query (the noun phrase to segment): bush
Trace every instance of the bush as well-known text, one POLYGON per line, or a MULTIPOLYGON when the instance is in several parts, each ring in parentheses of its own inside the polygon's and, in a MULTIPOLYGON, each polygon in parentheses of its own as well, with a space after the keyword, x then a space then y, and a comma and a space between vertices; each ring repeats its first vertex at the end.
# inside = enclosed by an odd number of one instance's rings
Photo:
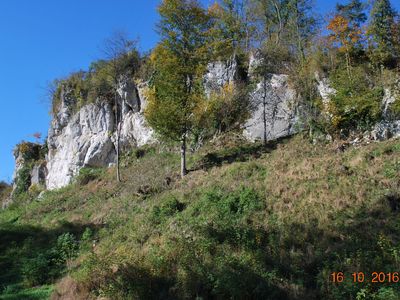
POLYGON ((62 264, 73 259, 77 256, 79 247, 78 248, 78 243, 74 235, 70 233, 64 233, 58 237, 56 245, 54 249, 54 251, 57 257, 57 263, 62 264))
POLYGON ((93 103, 98 100, 107 101, 111 102, 114 98, 114 80, 113 76, 116 70, 121 73, 117 76, 124 75, 131 79, 139 67, 139 53, 135 50, 120 56, 115 62, 116 65, 106 60, 99 60, 92 63, 89 68, 89 72, 81 71, 70 74, 67 78, 59 80, 55 80, 51 89, 52 95, 52 112, 54 116, 59 110, 62 100, 67 101, 70 108, 74 111, 89 103, 93 103))
POLYGON ((336 131, 343 130, 348 131, 353 129, 358 130, 363 130, 368 129, 376 123, 382 117, 381 103, 384 93, 383 88, 374 84, 374 78, 368 75, 367 71, 360 67, 352 68, 350 80, 346 69, 339 69, 331 74, 330 79, 337 92, 331 99, 329 111, 332 115, 332 131, 336 131))
POLYGON ((32 164, 28 163, 29 164, 26 164, 18 171, 16 181, 15 195, 20 195, 28 191, 31 184, 31 178, 32 164))
POLYGON ((199 128, 206 128, 210 131, 210 135, 212 135, 230 131, 235 129, 239 129, 241 125, 243 125, 248 118, 251 111, 248 88, 243 84, 237 84, 228 83, 218 90, 211 93, 209 101, 205 102, 206 108, 199 107, 204 112, 196 114, 200 117, 199 118, 198 122, 202 124, 199 128))
POLYGON ((170 197, 166 199, 165 199, 161 205, 160 206, 156 206, 154 207, 150 218, 152 222, 152 223, 159 224, 163 222, 168 218, 174 215, 179 212, 183 211, 186 205, 180 202, 174 197, 170 197))
POLYGON ((29 286, 35 286, 45 284, 49 278, 49 273, 51 268, 49 258, 44 254, 39 254, 38 256, 27 260, 23 263, 22 272, 23 277, 26 285, 29 286))
POLYGON ((80 169, 79 174, 75 179, 75 181, 78 185, 83 186, 88 184, 88 183, 97 179, 102 175, 103 171, 103 169, 99 168, 89 168, 88 167, 80 169))
POLYGON ((22 142, 18 144, 14 150, 14 156, 17 157, 21 154, 22 159, 27 162, 32 161, 36 161, 45 157, 41 155, 41 153, 42 145, 23 141, 22 142))

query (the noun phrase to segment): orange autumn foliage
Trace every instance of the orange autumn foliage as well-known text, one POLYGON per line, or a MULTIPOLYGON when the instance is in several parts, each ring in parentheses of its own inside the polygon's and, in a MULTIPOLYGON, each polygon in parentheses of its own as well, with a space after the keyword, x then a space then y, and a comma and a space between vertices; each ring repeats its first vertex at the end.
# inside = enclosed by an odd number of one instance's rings
POLYGON ((348 52, 350 48, 351 48, 360 41, 362 36, 362 32, 360 28, 356 27, 352 28, 348 20, 340 15, 336 15, 330 22, 327 27, 327 29, 333 32, 330 37, 330 41, 339 45, 338 50, 342 52, 348 52))

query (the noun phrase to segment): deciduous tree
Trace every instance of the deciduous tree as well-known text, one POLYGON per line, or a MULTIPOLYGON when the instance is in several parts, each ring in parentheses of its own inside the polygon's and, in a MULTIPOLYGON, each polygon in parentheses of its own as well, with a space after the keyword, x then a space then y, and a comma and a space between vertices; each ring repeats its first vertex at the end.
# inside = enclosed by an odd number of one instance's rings
POLYGON ((339 14, 336 14, 330 21, 327 27, 332 33, 330 37, 331 42, 337 46, 339 51, 345 53, 346 65, 349 79, 351 80, 351 52, 357 43, 361 40, 362 36, 362 32, 357 26, 353 27, 351 25, 350 20, 339 14))
MULTIPOLYGON (((118 104, 119 102, 118 87, 123 76, 131 76, 138 68, 139 60, 139 56, 136 50, 136 43, 128 38, 126 34, 122 32, 115 32, 113 36, 106 40, 104 44, 103 51, 107 60, 106 65, 103 69, 105 75, 104 80, 110 84, 112 88, 112 92, 111 94, 113 99, 114 107, 116 130, 116 139, 115 143, 116 155, 116 173, 117 181, 121 182, 120 169, 120 126, 122 121, 121 118, 121 109, 118 104)), ((101 82, 99 83, 103 84, 105 83, 101 82)))
POLYGON ((198 104, 204 100, 202 82, 202 78, 205 68, 207 53, 206 37, 210 27, 209 16, 196 0, 164 0, 159 7, 159 12, 161 16, 161 20, 158 26, 162 40, 152 54, 151 59, 155 71, 149 96, 149 102, 145 114, 150 125, 163 137, 169 140, 180 142, 181 162, 181 176, 185 176, 187 172, 186 163, 186 146, 189 135, 195 124, 194 117, 198 104))

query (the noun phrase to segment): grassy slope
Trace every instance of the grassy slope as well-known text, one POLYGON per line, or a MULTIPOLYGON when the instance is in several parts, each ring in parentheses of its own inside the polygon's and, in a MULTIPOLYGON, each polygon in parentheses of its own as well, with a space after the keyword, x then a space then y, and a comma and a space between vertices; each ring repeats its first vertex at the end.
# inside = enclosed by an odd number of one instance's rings
MULTIPOLYGON (((123 183, 115 184, 112 170, 96 171, 92 181, 83 186, 75 184, 61 190, 47 193, 41 202, 35 201, 27 205, 18 204, 0 213, 0 268, 10 270, 0 276, 0 284, 5 290, 0 299, 20 299, 11 297, 26 286, 25 257, 35 259, 39 253, 54 248, 58 236, 64 232, 72 232, 81 243, 77 259, 69 259, 64 267, 43 283, 58 281, 53 297, 87 298, 88 294, 116 299, 153 298, 208 298, 261 299, 356 299, 357 294, 360 299, 398 299, 400 295, 398 284, 352 283, 350 273, 361 270, 367 274, 373 271, 400 272, 400 240, 399 205, 400 141, 390 141, 350 149, 343 153, 335 151, 333 145, 312 145, 298 135, 264 150, 258 146, 225 141, 204 147, 200 153, 191 156, 190 167, 194 170, 183 180, 177 179, 179 157, 172 153, 148 148, 143 152, 135 151, 125 157, 123 164, 123 183), (343 271, 346 275, 345 282, 336 285, 329 282, 329 273, 343 271), (91 237, 80 238, 86 229, 90 227, 91 237)), ((49 294, 52 287, 43 286, 49 294)), ((25 299, 41 299, 32 296, 25 299)))

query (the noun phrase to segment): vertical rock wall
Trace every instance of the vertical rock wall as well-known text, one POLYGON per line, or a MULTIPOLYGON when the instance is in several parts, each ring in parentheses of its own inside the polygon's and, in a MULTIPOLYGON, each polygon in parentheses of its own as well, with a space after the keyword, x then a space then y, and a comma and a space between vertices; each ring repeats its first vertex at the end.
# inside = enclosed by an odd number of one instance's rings
POLYGON ((153 131, 147 127, 142 113, 146 103, 139 96, 139 90, 131 80, 123 78, 118 89, 119 124, 115 122, 115 112, 111 103, 100 101, 86 105, 74 112, 74 101, 66 91, 61 94, 61 103, 59 111, 54 117, 49 130, 48 139, 49 152, 47 159, 47 165, 48 173, 46 181, 48 190, 62 187, 70 183, 73 177, 77 175, 81 167, 98 167, 107 166, 114 163, 116 154, 115 146, 117 125, 120 129, 120 140, 121 148, 131 146, 140 146, 153 141, 153 131))

